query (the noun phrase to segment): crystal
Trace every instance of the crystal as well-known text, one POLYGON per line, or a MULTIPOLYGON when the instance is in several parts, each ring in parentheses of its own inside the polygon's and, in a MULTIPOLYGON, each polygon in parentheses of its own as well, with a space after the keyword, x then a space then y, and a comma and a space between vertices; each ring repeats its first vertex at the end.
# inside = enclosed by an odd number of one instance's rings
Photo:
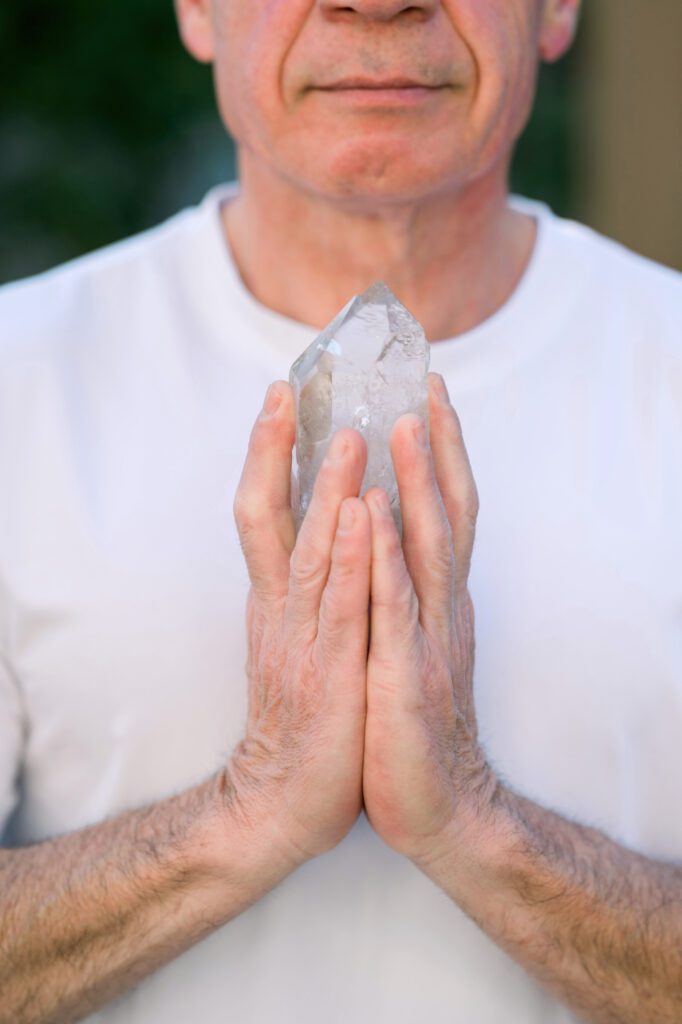
POLYGON ((402 531, 398 492, 389 446, 390 432, 396 420, 405 413, 416 413, 428 423, 427 374, 431 349, 421 326, 384 283, 378 282, 350 301, 292 365, 289 378, 294 392, 296 407, 296 433, 295 464, 292 479, 292 503, 297 530, 303 520, 310 501, 316 476, 335 430, 351 426, 364 437, 369 455, 360 492, 361 496, 374 485, 387 491, 396 526, 402 531))

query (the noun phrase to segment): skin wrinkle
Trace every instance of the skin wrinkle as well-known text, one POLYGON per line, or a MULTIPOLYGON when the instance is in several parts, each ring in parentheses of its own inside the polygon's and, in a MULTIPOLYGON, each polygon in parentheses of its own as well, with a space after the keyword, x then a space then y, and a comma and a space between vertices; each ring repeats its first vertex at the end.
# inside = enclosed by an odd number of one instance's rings
MULTIPOLYGON (((278 81, 278 85, 281 101, 284 107, 286 104, 286 99, 283 79, 284 71, 290 52, 296 41, 296 36, 292 36, 291 40, 288 45, 283 54, 283 58, 280 65, 280 69, 278 81)), ((313 4, 311 3, 310 7, 312 8, 313 4)))

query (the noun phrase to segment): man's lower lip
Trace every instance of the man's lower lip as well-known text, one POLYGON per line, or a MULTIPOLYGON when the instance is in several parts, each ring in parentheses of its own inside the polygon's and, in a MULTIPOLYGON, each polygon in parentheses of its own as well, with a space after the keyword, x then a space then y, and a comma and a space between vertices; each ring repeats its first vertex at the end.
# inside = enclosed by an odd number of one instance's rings
POLYGON ((440 93, 441 89, 414 86, 416 87, 371 88, 343 88, 318 90, 326 95, 330 96, 342 101, 364 106, 401 106, 418 104, 440 93))

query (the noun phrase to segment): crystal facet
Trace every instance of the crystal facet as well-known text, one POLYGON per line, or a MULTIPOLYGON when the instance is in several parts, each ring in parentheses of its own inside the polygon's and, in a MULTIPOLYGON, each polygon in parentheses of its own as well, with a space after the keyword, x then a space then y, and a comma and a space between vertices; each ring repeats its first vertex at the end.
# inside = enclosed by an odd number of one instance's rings
POLYGON ((389 447, 390 432, 396 420, 405 413, 416 413, 428 421, 427 375, 430 349, 421 326, 384 283, 376 283, 360 296, 355 296, 291 366, 290 378, 296 401, 296 464, 293 476, 292 501, 297 529, 301 524, 311 498, 315 479, 334 432, 343 427, 352 427, 361 433, 367 445, 368 459, 360 494, 376 485, 387 491, 397 527, 401 530, 399 499, 389 447))

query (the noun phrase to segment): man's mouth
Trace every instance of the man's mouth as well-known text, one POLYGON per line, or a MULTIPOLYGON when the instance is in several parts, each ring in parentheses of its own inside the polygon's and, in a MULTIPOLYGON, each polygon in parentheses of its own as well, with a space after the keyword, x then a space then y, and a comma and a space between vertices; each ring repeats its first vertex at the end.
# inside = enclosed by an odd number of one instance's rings
POLYGON ((392 77, 379 79, 354 76, 313 87, 316 91, 362 109, 414 107, 443 93, 447 86, 430 84, 404 77, 392 77))
POLYGON ((384 90, 395 89, 399 90, 436 88, 436 86, 401 77, 381 79, 373 79, 362 77, 349 77, 329 84, 317 87, 326 90, 357 90, 361 89, 374 90, 384 90))

